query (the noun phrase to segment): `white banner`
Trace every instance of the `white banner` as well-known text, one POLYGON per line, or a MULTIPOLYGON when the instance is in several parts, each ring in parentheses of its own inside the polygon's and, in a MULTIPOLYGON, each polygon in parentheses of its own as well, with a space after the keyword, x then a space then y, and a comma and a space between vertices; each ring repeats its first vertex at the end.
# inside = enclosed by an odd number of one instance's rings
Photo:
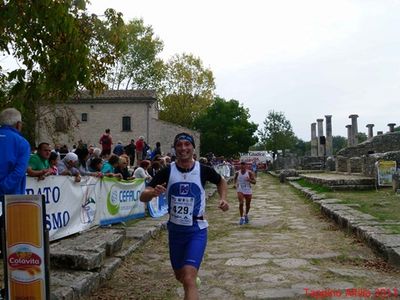
POLYGON ((105 225, 114 223, 123 222, 136 218, 143 217, 145 216, 145 208, 144 203, 140 202, 140 195, 145 187, 145 183, 144 179, 137 179, 130 181, 120 181, 114 178, 104 177, 101 182, 99 203, 100 221, 100 225, 105 225))
POLYGON ((143 179, 138 179, 131 181, 120 181, 116 179, 106 177, 102 179, 84 175, 79 183, 74 182, 74 177, 68 176, 50 176, 42 180, 37 181, 37 178, 27 177, 26 194, 45 195, 46 211, 46 227, 49 231, 50 241, 54 240, 86 230, 95 225, 104 225, 121 222, 140 217, 144 217, 145 213, 144 204, 139 201, 139 197, 145 185, 143 179))
POLYGON ((96 178, 87 176, 83 177, 80 183, 74 183, 74 177, 66 176, 50 176, 42 180, 37 180, 37 178, 27 177, 26 194, 45 195, 46 211, 46 228, 49 230, 50 240, 58 239, 87 229, 99 223, 95 221, 96 214, 96 203, 97 198, 95 189, 96 185, 100 180, 96 178))

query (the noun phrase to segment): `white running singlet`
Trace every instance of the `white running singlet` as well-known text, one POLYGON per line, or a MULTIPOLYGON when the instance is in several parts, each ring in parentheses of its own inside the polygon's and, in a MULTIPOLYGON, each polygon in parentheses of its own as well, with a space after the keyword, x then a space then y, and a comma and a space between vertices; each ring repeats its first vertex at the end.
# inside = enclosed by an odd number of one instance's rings
POLYGON ((250 177, 249 172, 247 169, 243 175, 239 169, 238 173, 237 180, 237 192, 240 192, 246 195, 251 195, 252 193, 251 184, 249 181, 250 177))

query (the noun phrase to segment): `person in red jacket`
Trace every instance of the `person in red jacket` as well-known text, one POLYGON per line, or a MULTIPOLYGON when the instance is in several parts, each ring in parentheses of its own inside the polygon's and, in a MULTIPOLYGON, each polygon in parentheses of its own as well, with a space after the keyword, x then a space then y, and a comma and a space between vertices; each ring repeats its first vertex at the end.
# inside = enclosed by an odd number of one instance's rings
POLYGON ((102 149, 101 156, 103 157, 108 156, 111 154, 112 142, 112 137, 110 133, 110 129, 106 129, 104 134, 100 137, 99 143, 102 145, 102 149))
POLYGON ((140 166, 140 164, 143 159, 144 140, 144 139, 143 135, 142 137, 141 135, 138 140, 137 140, 135 145, 136 149, 135 148, 136 158, 136 165, 139 166, 140 166))

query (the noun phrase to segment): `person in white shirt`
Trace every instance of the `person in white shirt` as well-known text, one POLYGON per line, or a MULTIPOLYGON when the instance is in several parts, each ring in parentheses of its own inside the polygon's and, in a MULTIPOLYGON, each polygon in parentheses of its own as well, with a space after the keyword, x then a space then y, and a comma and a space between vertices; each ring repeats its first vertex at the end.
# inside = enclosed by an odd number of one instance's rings
POLYGON ((248 224, 249 222, 248 214, 250 210, 250 205, 252 198, 252 190, 251 185, 256 183, 255 175, 252 171, 248 170, 245 162, 240 162, 240 170, 236 172, 234 179, 234 184, 236 188, 237 192, 237 196, 239 201, 239 208, 240 218, 239 225, 248 224), (244 210, 244 202, 245 204, 245 213, 244 210))

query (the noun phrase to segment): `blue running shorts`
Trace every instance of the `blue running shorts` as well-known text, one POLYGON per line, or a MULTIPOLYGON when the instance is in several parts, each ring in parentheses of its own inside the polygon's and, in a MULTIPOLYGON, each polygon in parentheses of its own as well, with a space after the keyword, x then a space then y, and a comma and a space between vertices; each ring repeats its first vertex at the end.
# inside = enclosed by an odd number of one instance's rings
POLYGON ((206 247, 207 241, 207 228, 203 229, 189 232, 170 231, 168 236, 169 240, 169 248, 171 264, 173 269, 176 270, 181 269, 185 265, 189 265, 193 266, 197 269, 199 269, 203 258, 206 247))

